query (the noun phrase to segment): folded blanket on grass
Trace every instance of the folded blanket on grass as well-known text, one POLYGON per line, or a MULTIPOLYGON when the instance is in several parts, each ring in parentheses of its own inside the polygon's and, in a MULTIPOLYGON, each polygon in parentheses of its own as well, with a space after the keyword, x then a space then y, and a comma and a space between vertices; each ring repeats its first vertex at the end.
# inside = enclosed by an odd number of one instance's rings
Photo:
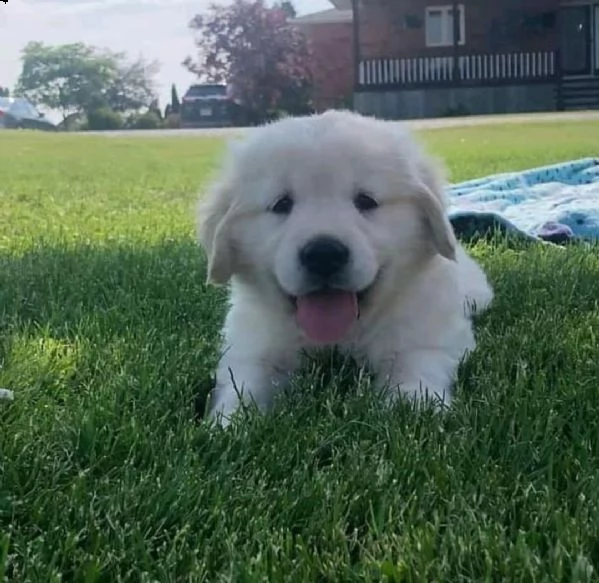
POLYGON ((512 233, 528 239, 563 243, 573 239, 599 239, 599 158, 586 158, 578 160, 516 172, 493 175, 452 185, 448 188, 449 216, 457 236, 463 238, 479 236, 498 230, 503 233, 512 233))

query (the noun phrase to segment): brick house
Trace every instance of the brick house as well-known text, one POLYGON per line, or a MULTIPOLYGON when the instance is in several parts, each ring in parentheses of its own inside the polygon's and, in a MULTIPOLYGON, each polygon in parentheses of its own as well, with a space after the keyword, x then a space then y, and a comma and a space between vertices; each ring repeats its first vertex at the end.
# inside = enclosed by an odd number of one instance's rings
POLYGON ((315 24, 322 12, 312 16, 312 28, 305 28, 319 62, 326 63, 329 73, 315 76, 329 97, 342 86, 341 79, 353 85, 353 105, 358 111, 390 118, 409 118, 448 115, 459 112, 477 114, 599 108, 599 0, 367 0, 331 0, 334 6, 327 16, 330 22, 333 13, 343 14, 344 37, 336 33, 334 46, 325 42, 332 23, 315 24), (346 65, 351 50, 352 74, 344 78, 339 70, 346 65), (350 47, 341 48, 347 35, 351 29, 350 47))
POLYGON ((335 8, 296 18, 294 22, 300 27, 310 42, 313 58, 313 67, 314 89, 313 94, 314 106, 317 111, 343 106, 347 107, 351 106, 354 88, 353 25, 353 13, 350 2, 348 7, 335 8))

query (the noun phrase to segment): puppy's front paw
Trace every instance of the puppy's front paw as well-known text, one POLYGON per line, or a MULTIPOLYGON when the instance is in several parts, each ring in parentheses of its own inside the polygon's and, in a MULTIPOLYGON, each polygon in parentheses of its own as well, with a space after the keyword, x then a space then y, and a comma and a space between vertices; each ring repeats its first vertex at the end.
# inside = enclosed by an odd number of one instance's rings
POLYGON ((388 406, 392 406, 402 399, 406 399, 413 403, 418 407, 425 407, 430 404, 438 411, 447 409, 451 406, 452 400, 451 390, 447 388, 443 389, 431 388, 425 386, 420 383, 398 383, 388 387, 385 391, 385 400, 388 406))
POLYGON ((231 423, 235 410, 227 411, 217 410, 213 410, 208 413, 207 418, 214 425, 223 429, 228 427, 231 423))
POLYGON ((241 405, 241 400, 235 387, 217 386, 213 390, 209 397, 208 410, 206 417, 216 425, 224 428, 229 426, 235 413, 238 411, 241 405))

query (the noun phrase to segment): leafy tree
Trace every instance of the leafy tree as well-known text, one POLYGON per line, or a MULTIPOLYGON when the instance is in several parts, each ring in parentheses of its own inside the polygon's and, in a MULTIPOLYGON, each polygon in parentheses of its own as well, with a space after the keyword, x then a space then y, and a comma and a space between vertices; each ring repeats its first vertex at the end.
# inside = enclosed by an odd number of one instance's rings
POLYGON ((162 112, 160 108, 159 101, 156 97, 150 104, 146 113, 151 114, 155 117, 160 121, 162 120, 162 112))
POLYGON ((153 76, 157 69, 157 64, 147 64, 141 59, 132 63, 128 62, 123 53, 117 53, 78 43, 50 46, 37 42, 29 42, 22 51, 22 70, 17 85, 17 92, 37 103, 61 112, 64 119, 75 113, 87 113, 102 108, 106 108, 119 112, 134 110, 149 105, 154 97, 153 76))
POLYGON ((292 2, 288 0, 283 0, 280 4, 280 8, 285 12, 288 17, 288 18, 292 19, 296 17, 297 13, 295 8, 292 2))
POLYGON ((289 8, 278 4, 268 7, 263 0, 234 0, 231 5, 211 5, 206 13, 195 16, 189 26, 195 33, 199 59, 195 61, 188 57, 183 64, 203 82, 227 83, 235 100, 240 104, 247 115, 249 123, 261 123, 283 112, 298 114, 310 111, 310 91, 312 80, 310 70, 310 55, 305 37, 290 21, 289 8))
POLYGON ((171 91, 171 105, 169 113, 173 113, 178 114, 180 111, 180 102, 176 86, 175 84, 172 84, 171 91))
POLYGON ((47 46, 40 42, 29 42, 22 51, 22 60, 23 64, 16 91, 36 103, 43 104, 52 109, 60 111, 65 119, 71 114, 91 108, 93 103, 99 107, 102 103, 95 103, 101 95, 104 88, 110 84, 112 63, 103 56, 97 55, 92 48, 81 43, 69 44, 53 47, 47 46))
POLYGON ((159 65, 156 61, 148 63, 142 59, 131 62, 127 62, 125 53, 110 53, 114 63, 113 76, 110 84, 105 89, 105 100, 107 105, 115 111, 122 112, 136 111, 142 108, 151 107, 156 99, 156 94, 154 86, 154 79, 159 70, 159 65))
POLYGON ((10 97, 10 91, 8 88, 0 86, 0 97, 10 97))

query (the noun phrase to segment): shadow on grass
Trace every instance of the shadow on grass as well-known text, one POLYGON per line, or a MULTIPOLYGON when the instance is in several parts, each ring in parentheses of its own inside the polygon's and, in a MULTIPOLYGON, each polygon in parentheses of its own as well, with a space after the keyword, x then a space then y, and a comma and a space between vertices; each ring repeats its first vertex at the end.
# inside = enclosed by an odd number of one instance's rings
MULTIPOLYGON (((218 330, 225 310, 224 291, 205 286, 204 262, 193 241, 177 241, 141 248, 131 245, 69 248, 39 247, 21 256, 0 256, 0 385, 15 389, 16 401, 0 411, 0 534, 0 565, 10 580, 50 580, 58 572, 66 580, 122 581, 141 568, 156 580, 213 580, 234 572, 233 580, 364 580, 378 560, 405 556, 410 579, 434 580, 459 580, 464 568, 477 580, 485 580, 486 555, 498 566, 512 556, 507 579, 513 579, 534 554, 553 574, 557 569, 551 545, 558 539, 574 562, 581 542, 589 548, 596 543, 596 521, 583 501, 596 498, 598 374, 596 354, 598 254, 574 247, 566 251, 535 246, 519 251, 482 245, 472 249, 488 269, 498 295, 493 309, 477 324, 479 348, 462 369, 455 412, 443 419, 402 409, 386 413, 348 371, 310 363, 299 390, 269 418, 250 418, 231 432, 211 432, 193 424, 193 402, 200 378, 216 364, 218 330), (529 533, 523 557, 508 555, 515 533, 529 533), (353 394, 340 398, 353 383, 353 394), (489 545, 489 531, 499 542, 489 545)), ((598 565, 599 551, 587 552, 598 565)))
MULTIPOLYGON (((0 342, 0 386, 26 391, 32 403, 44 398, 62 404, 73 394, 110 391, 111 395, 124 395, 123 384, 138 398, 160 396, 164 403, 180 409, 171 399, 195 400, 195 415, 203 411, 219 349, 219 331, 225 309, 225 290, 206 285, 204 257, 193 240, 169 241, 147 247, 131 243, 70 246, 38 246, 20 255, 0 255, 0 326, 3 332, 0 342)), ((484 352, 487 337, 509 336, 522 318, 529 318, 531 309, 543 309, 544 302, 552 312, 543 311, 547 327, 557 327, 594 307, 594 278, 587 275, 598 270, 593 254, 577 245, 568 250, 525 242, 496 233, 493 245, 473 246, 473 251, 485 265, 497 292, 492 311, 478 319, 479 339, 484 352)), ((466 393, 479 382, 472 370, 481 364, 475 356, 461 369, 460 380, 466 393)), ((331 370, 339 370, 339 359, 328 362, 319 385, 331 384, 331 370)), ((507 378, 513 377, 513 364, 503 371, 507 378)), ((561 360, 557 352, 551 361, 559 367, 561 360)), ((355 384, 342 375, 342 386, 355 384)), ((552 339, 547 350, 554 350, 556 342, 552 339)))
POLYGON ((201 253, 193 241, 168 241, 158 245, 145 247, 133 245, 58 247, 39 246, 19 256, 0 256, 0 326, 3 332, 0 342, 0 386, 12 386, 17 393, 25 390, 33 401, 47 397, 63 403, 73 393, 80 395, 82 391, 101 391, 117 382, 132 384, 131 390, 138 397, 147 390, 172 398, 174 387, 186 387, 190 394, 207 383, 202 371, 210 369, 217 354, 218 333, 224 308, 223 291, 205 285, 205 265, 201 253))

